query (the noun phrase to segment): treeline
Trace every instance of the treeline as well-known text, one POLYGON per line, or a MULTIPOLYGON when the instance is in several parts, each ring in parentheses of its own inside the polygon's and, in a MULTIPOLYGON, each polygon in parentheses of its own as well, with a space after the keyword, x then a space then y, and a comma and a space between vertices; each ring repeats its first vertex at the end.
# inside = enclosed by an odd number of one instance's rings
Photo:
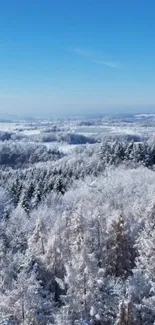
POLYGON ((3 167, 21 168, 29 167, 29 166, 38 162, 54 161, 60 158, 64 155, 55 149, 51 150, 48 150, 46 146, 34 144, 13 142, 5 142, 0 144, 0 166, 3 167))
MULTIPOLYGON (((147 167, 152 167, 155 163, 155 144, 150 143, 145 141, 141 142, 128 141, 124 141, 118 140, 114 141, 105 141, 100 145, 96 143, 96 146, 79 147, 74 154, 73 159, 71 157, 71 162, 75 157, 80 161, 87 161, 90 157, 94 155, 98 156, 97 158, 102 165, 118 165, 123 162, 134 162, 135 164, 140 163, 144 164, 147 167)), ((43 145, 38 144, 34 144, 23 142, 4 142, 0 144, 0 166, 7 166, 19 168, 22 166, 23 167, 40 162, 53 161, 63 157, 63 153, 56 149, 47 149, 47 147, 43 145)), ((70 143, 74 144, 74 135, 69 135, 67 136, 73 138, 70 143)), ((86 142, 81 140, 81 144, 86 142)), ((80 135, 80 138, 83 139, 83 136, 80 135)))
POLYGON ((57 132, 50 129, 48 131, 48 129, 44 131, 46 132, 42 132, 39 134, 31 136, 31 135, 27 137, 33 141, 38 142, 44 142, 42 143, 49 142, 56 142, 65 143, 73 145, 78 144, 84 144, 91 143, 89 144, 95 143, 99 140, 94 137, 95 136, 87 136, 82 134, 66 132, 64 130, 63 132, 61 131, 57 132))
POLYGON ((140 163, 146 166, 147 167, 152 167, 155 163, 155 143, 151 144, 145 141, 141 142, 127 141, 116 141, 111 143, 107 142, 104 142, 101 147, 100 155, 100 159, 104 161, 107 164, 118 165, 123 162, 128 162, 128 163, 132 162, 136 164, 140 163))
POLYGON ((59 193, 63 195, 77 180, 82 179, 90 175, 97 177, 101 174, 103 174, 107 166, 118 166, 122 163, 128 167, 136 168, 141 164, 152 169, 155 163, 155 145, 151 145, 146 142, 140 143, 116 141, 114 142, 106 142, 94 146, 80 147, 70 156, 63 157, 63 154, 58 151, 48 150, 44 146, 18 145, 14 145, 4 146, 0 156, 0 161, 3 166, 7 167, 12 165, 16 169, 14 170, 11 168, 6 171, 1 171, 0 178, 0 186, 6 189, 10 196, 15 207, 16 207, 19 201, 28 213, 33 209, 35 209, 46 197, 51 192, 59 193), (20 166, 30 168, 20 169, 20 166), (35 162, 42 162, 36 166, 35 162))

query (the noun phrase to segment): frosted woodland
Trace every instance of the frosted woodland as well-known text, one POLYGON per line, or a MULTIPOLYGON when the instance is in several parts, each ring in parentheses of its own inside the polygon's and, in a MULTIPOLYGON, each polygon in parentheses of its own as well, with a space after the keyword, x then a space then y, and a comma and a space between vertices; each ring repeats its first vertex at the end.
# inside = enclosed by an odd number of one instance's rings
POLYGON ((140 119, 128 117, 128 120, 120 119, 93 119, 66 121, 50 121, 0 123, 0 311, 0 325, 155 325, 155 157, 154 116, 151 120, 146 117, 140 119))

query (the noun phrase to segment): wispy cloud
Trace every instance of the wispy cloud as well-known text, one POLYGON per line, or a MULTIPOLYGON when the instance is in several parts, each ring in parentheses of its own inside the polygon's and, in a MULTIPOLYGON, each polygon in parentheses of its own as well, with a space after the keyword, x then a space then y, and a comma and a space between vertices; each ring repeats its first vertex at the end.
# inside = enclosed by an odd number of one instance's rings
POLYGON ((120 63, 112 61, 98 60, 97 60, 93 61, 93 62, 98 64, 107 66, 111 68, 118 69, 122 68, 121 67, 120 63))
POLYGON ((115 61, 107 60, 103 58, 103 54, 102 56, 95 53, 94 52, 79 48, 74 48, 75 55, 76 54, 80 56, 86 57, 93 63, 106 66, 110 68, 117 69, 121 69, 122 67, 120 63, 115 61))

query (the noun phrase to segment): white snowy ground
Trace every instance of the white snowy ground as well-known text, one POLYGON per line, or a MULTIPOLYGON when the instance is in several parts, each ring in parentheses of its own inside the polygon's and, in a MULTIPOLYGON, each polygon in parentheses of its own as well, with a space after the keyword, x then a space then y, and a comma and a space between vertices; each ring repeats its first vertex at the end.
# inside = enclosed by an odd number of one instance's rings
MULTIPOLYGON (((150 119, 150 115, 146 114, 140 114, 133 117, 133 122, 129 123, 124 122, 120 120, 106 121, 102 120, 100 125, 83 126, 79 126, 78 122, 73 120, 61 122, 59 121, 46 121, 26 122, 22 121, 16 122, 0 122, 0 131, 7 132, 11 132, 22 135, 30 138, 26 139, 25 137, 24 141, 33 142, 33 136, 38 135, 44 131, 46 134, 46 130, 50 129, 53 125, 62 127, 62 130, 65 132, 82 134, 86 136, 101 135, 105 136, 130 135, 149 137, 155 136, 155 114, 151 115, 152 119, 150 125, 148 122, 148 115, 150 119), (142 123, 138 121, 142 118, 142 123)), ((70 153, 76 149, 77 145, 71 145, 63 143, 55 142, 51 142, 45 143, 41 143, 45 145, 49 148, 56 148, 66 153, 70 153)))

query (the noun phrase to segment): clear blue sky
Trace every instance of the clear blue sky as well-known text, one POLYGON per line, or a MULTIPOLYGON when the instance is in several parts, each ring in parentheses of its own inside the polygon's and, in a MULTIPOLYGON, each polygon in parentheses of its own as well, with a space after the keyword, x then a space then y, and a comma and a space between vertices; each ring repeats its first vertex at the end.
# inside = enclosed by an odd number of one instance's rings
POLYGON ((98 0, 1 0, 0 9, 0 113, 36 115, 71 113, 117 112, 146 111, 155 111, 155 0, 110 0, 106 1, 98 0))

